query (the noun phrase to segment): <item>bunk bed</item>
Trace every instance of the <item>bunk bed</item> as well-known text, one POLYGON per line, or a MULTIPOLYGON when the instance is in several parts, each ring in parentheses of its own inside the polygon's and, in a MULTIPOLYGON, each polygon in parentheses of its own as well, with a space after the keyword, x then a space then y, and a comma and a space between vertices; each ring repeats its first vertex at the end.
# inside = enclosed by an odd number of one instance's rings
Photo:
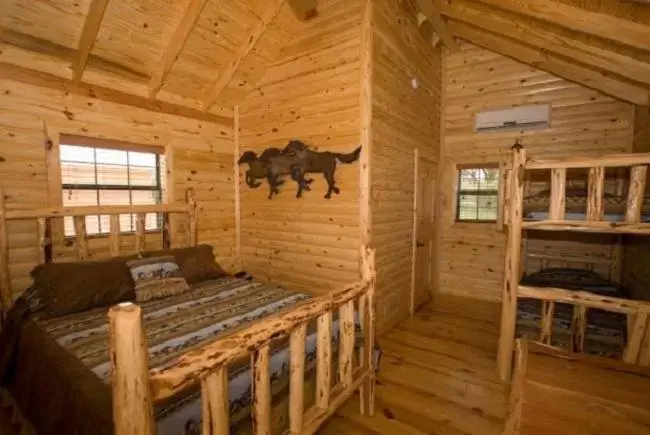
MULTIPOLYGON (((499 193, 499 200, 504 210, 501 223, 507 227, 507 245, 498 356, 497 362, 501 379, 509 380, 511 375, 513 348, 519 323, 521 332, 522 318, 539 322, 537 341, 546 344, 557 344, 552 336, 560 330, 567 331, 568 350, 585 352, 588 335, 593 335, 599 345, 594 353, 620 357, 624 362, 642 365, 650 364, 650 339, 646 333, 650 303, 626 299, 626 294, 617 282, 591 274, 570 280, 549 276, 531 280, 523 275, 526 257, 525 234, 530 231, 574 231, 615 235, 650 235, 650 224, 644 214, 645 190, 650 153, 635 153, 561 159, 527 159, 526 150, 517 143, 512 150, 512 162, 501 165, 501 174, 506 182, 499 193), (629 183, 624 210, 607 210, 605 195, 605 172, 607 168, 629 168, 629 183), (546 195, 548 208, 542 215, 532 215, 534 208, 545 203, 537 196, 534 207, 525 207, 525 171, 550 170, 550 189, 546 195), (567 172, 571 168, 588 170, 586 196, 584 200, 571 201, 587 204, 584 213, 577 213, 567 206, 567 172), (606 210, 614 214, 617 219, 606 220, 606 210), (538 314, 534 317, 529 314, 536 310, 538 314)), ((620 266, 615 274, 620 281, 620 266)), ((554 270, 556 276, 562 271, 554 270)))
POLYGON ((25 416, 28 426, 44 433, 88 434, 205 433, 224 435, 243 428, 257 434, 289 430, 295 434, 312 433, 355 392, 360 390, 361 412, 372 415, 374 404, 374 250, 362 249, 362 280, 344 288, 314 296, 228 274, 215 262, 211 246, 197 244, 197 207, 192 190, 188 190, 186 203, 150 205, 50 208, 31 210, 6 210, 0 200, 0 269, 3 322, 0 343, 0 380, 10 393, 18 415, 25 416), (32 271, 34 285, 13 304, 9 260, 8 231, 13 221, 36 221, 40 265, 32 271), (174 261, 190 286, 177 293, 170 290, 176 275, 162 274, 173 279, 153 286, 158 295, 146 301, 149 280, 139 287, 133 270, 147 270, 152 260, 166 272, 174 261), (90 260, 91 245, 85 224, 86 216, 110 215, 110 231, 104 238, 110 250, 110 259, 90 260), (73 248, 66 251, 79 261, 52 263, 61 238, 54 229, 70 216, 75 228, 73 248), (158 213, 163 223, 160 234, 146 234, 146 214, 158 213), (119 216, 133 213, 136 225, 133 234, 121 233, 119 216), (162 251, 144 250, 160 237, 162 251), (127 270, 127 282, 115 293, 115 286, 127 270), (135 246, 135 255, 119 252, 128 245, 135 246), (70 291, 71 285, 65 279, 75 281, 75 296, 70 291))

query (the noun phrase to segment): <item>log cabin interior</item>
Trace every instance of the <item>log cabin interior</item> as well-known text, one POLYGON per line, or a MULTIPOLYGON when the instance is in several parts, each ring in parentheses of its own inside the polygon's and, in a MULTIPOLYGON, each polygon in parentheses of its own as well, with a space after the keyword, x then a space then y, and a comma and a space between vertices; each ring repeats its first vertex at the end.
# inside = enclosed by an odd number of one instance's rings
POLYGON ((76 0, 0 1, 0 433, 5 434, 387 434, 650 433, 650 180, 650 3, 640 0, 76 0))

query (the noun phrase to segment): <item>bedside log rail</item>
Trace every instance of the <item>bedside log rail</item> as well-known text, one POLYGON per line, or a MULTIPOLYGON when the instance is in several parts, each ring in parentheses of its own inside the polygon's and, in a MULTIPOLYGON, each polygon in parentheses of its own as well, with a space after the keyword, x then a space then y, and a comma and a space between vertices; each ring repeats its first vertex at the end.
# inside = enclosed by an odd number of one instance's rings
POLYGON ((109 310, 111 333, 113 376, 115 433, 121 435, 137 435, 154 433, 155 425, 153 418, 153 403, 170 397, 180 391, 201 382, 203 434, 223 435, 230 434, 227 369, 230 364, 247 355, 251 356, 253 430, 256 435, 271 434, 271 397, 269 367, 270 341, 283 336, 289 336, 290 364, 289 434, 311 434, 357 390, 361 390, 361 408, 363 413, 372 415, 374 411, 374 374, 373 361, 375 312, 374 307, 374 251, 365 247, 362 251, 362 279, 359 283, 304 301, 288 311, 271 316, 181 356, 168 367, 147 371, 147 346, 137 337, 143 337, 142 324, 133 320, 134 315, 140 316, 139 306, 129 303, 117 305, 109 310), (317 371, 315 405, 307 410, 303 409, 304 396, 305 341, 307 324, 313 319, 317 324, 317 371), (332 347, 332 310, 339 311, 339 328, 338 383, 331 388, 332 347), (358 365, 354 364, 355 334, 354 311, 356 302, 363 334, 358 365))

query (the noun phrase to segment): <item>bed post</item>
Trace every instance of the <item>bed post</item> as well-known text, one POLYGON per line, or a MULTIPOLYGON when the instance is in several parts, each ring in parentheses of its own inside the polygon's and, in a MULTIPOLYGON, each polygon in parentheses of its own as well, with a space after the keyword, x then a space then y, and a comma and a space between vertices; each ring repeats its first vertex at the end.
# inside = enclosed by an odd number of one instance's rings
POLYGON ((4 215, 5 207, 4 190, 0 186, 0 327, 4 324, 6 314, 11 304, 12 298, 9 274, 8 235, 6 225, 7 222, 4 215))
POLYGON ((141 308, 131 303, 123 303, 112 307, 109 311, 110 354, 112 371, 113 408, 114 434, 119 435, 153 435, 155 431, 152 398, 150 389, 147 345, 142 325, 141 308))
POLYGON ((189 216, 189 240, 190 246, 196 246, 198 242, 197 225, 198 212, 196 198, 194 189, 188 188, 186 192, 186 200, 188 205, 190 209, 189 216))
POLYGON ((374 412, 375 371, 374 364, 375 332, 375 308, 374 293, 376 277, 375 264, 375 251, 367 246, 362 246, 362 280, 369 282, 366 297, 360 298, 360 303, 366 303, 366 309, 361 310, 364 314, 362 319, 362 323, 364 342, 361 364, 369 369, 367 380, 360 386, 360 410, 363 415, 372 416, 374 412))
POLYGON ((519 271, 521 258, 522 220, 524 185, 524 178, 526 158, 526 152, 521 145, 515 144, 512 148, 512 167, 510 181, 509 221, 502 301, 501 326, 500 331, 497 364, 500 378, 505 381, 510 379, 512 364, 512 356, 514 343, 517 302, 517 289, 520 277, 519 271))

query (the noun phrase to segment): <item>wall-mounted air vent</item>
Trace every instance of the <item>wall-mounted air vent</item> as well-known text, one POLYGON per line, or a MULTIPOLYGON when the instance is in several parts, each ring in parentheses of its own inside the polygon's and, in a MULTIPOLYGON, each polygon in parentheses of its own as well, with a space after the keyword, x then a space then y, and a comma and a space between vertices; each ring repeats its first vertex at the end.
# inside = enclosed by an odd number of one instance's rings
POLYGON ((477 113, 475 117, 475 124, 474 131, 479 132, 512 129, 535 128, 542 128, 550 126, 550 116, 551 108, 550 104, 540 104, 538 105, 532 105, 522 106, 504 109, 484 111, 477 113))

